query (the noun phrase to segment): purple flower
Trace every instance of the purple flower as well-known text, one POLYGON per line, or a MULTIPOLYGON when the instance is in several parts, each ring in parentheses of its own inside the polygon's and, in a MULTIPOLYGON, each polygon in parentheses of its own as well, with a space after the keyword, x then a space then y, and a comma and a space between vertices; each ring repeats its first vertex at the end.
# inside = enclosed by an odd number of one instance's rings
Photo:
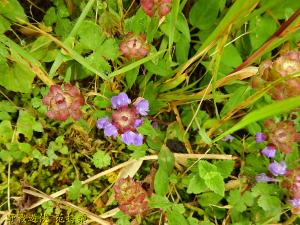
POLYGON ((291 200, 290 199, 290 203, 294 209, 295 208, 300 207, 300 199, 299 198, 295 198, 291 200))
POLYGON ((104 127, 104 132, 105 136, 111 137, 110 136, 116 137, 118 135, 118 131, 116 127, 110 123, 104 127))
POLYGON ((137 132, 137 127, 141 126, 144 122, 144 118, 143 115, 147 115, 147 111, 149 110, 149 105, 148 101, 143 98, 139 97, 133 104, 130 104, 132 99, 129 99, 126 93, 122 92, 118 95, 111 98, 112 106, 113 110, 112 114, 112 118, 105 117, 98 120, 96 124, 97 128, 105 130, 104 131, 105 136, 111 137, 115 137, 119 135, 121 136, 121 139, 125 144, 130 145, 132 144, 138 146, 142 145, 143 141, 143 135, 137 132))
POLYGON ((274 158, 276 153, 276 150, 274 146, 268 146, 264 148, 261 152, 262 154, 270 158, 274 158))
POLYGON ((144 121, 144 120, 143 116, 141 119, 136 119, 134 122, 134 127, 136 128, 142 125, 144 121))
POLYGON ((287 167, 285 162, 283 161, 282 161, 279 163, 275 161, 269 165, 269 170, 274 176, 283 175, 287 172, 286 171, 287 167))
POLYGON ((231 142, 234 138, 232 135, 228 135, 224 137, 223 136, 222 141, 227 142, 227 141, 231 142))
POLYGON ((102 119, 97 120, 96 125, 98 129, 104 129, 108 124, 109 126, 110 122, 108 118, 109 117, 103 117, 105 118, 100 118, 102 119))
POLYGON ((265 141, 267 137, 264 133, 258 132, 256 134, 256 141, 257 143, 261 143, 265 141))
POLYGON ((114 109, 118 109, 124 106, 129 106, 127 105, 131 103, 131 99, 129 98, 128 97, 126 93, 122 92, 119 95, 115 96, 113 96, 111 100, 112 104, 112 108, 114 109))
POLYGON ((142 98, 138 99, 134 104, 134 105, 136 108, 137 113, 138 113, 143 116, 146 116, 148 113, 149 109, 149 105, 148 101, 142 98))
POLYGON ((132 144, 138 146, 142 145, 143 141, 143 135, 136 133, 132 131, 129 131, 125 132, 125 133, 121 135, 122 139, 123 142, 128 145, 132 144))
POLYGON ((258 174, 256 177, 256 181, 259 182, 274 182, 277 180, 273 178, 268 176, 264 173, 260 173, 262 174, 258 174))

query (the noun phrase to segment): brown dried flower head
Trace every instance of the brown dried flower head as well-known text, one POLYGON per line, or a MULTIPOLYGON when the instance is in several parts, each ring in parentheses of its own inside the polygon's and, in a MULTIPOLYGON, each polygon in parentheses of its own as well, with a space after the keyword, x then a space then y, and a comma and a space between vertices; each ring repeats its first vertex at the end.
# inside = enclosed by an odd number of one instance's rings
POLYGON ((80 92, 80 91, 77 87, 70 84, 64 84, 64 87, 57 85, 52 85, 50 88, 49 92, 43 99, 43 104, 47 105, 48 107, 47 117, 57 120, 64 121, 68 118, 71 117, 76 120, 80 119, 81 115, 81 111, 80 107, 84 104, 84 99, 80 92))
MULTIPOLYGON (((271 60, 267 60, 261 63, 259 67, 259 76, 254 77, 252 80, 252 86, 256 88, 257 87, 261 87, 265 86, 265 83, 274 81, 280 78, 300 71, 300 51, 289 51, 283 55, 278 58, 273 62, 271 60)), ((300 95, 300 77, 291 78, 283 81, 273 87, 269 92, 273 99, 279 100, 300 95)))
POLYGON ((160 17, 162 17, 168 14, 171 10, 171 8, 172 0, 140 0, 140 2, 141 6, 145 13, 151 17, 158 15, 160 17))
POLYGON ((134 34, 130 32, 130 34, 129 32, 121 43, 119 47, 122 54, 123 55, 128 59, 140 59, 144 57, 149 53, 150 47, 146 42, 146 36, 142 33, 139 35, 134 35, 134 34))
POLYGON ((127 214, 127 215, 132 216, 142 215, 148 208, 148 204, 146 199, 147 195, 147 193, 142 187, 140 182, 135 182, 132 178, 128 177, 126 178, 122 178, 117 181, 114 187, 115 197, 115 198, 119 204, 119 206, 120 210, 127 214))
POLYGON ((278 149, 284 153, 288 153, 291 152, 292 148, 292 144, 295 142, 300 141, 300 134, 298 133, 297 132, 293 122, 288 120, 276 123, 271 119, 265 121, 264 126, 266 130, 266 133, 268 133, 268 137, 270 142, 275 145, 278 149))

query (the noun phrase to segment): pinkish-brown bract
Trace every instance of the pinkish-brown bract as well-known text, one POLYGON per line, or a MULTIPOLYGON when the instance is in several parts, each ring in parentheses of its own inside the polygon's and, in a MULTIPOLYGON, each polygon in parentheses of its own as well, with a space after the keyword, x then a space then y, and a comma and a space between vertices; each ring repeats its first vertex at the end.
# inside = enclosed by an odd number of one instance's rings
POLYGON ((123 55, 128 59, 140 59, 144 57, 149 53, 150 47, 146 42, 146 36, 142 33, 138 35, 136 35, 132 33, 128 33, 125 38, 121 42, 119 47, 122 54, 123 55))
POLYGON ((129 176, 126 178, 122 178, 117 181, 114 187, 115 197, 115 198, 119 204, 119 206, 120 210, 127 214, 127 215, 132 216, 142 215, 148 208, 148 204, 146 199, 147 195, 147 193, 142 187, 140 182, 136 181, 135 181, 130 177, 129 176))
POLYGON ((63 88, 59 85, 52 85, 50 88, 49 92, 43 99, 43 104, 45 104, 48 108, 47 116, 50 118, 61 121, 64 121, 70 117, 76 120, 80 119, 82 113, 80 108, 84 103, 84 99, 80 92, 80 91, 77 87, 70 84, 64 84, 63 88))

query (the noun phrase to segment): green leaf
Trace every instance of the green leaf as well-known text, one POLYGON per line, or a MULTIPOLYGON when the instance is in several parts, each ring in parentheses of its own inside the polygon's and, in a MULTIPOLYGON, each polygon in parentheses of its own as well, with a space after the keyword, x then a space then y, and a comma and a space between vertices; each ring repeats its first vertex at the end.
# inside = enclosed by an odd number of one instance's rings
POLYGON ((257 16, 250 20, 250 39, 253 50, 255 50, 262 46, 262 45, 277 29, 277 25, 273 18, 270 16, 257 16))
POLYGON ((168 193, 169 178, 169 174, 161 167, 160 166, 155 175, 154 184, 155 193, 159 195, 163 196, 168 193))
POLYGON ((274 196, 268 196, 262 195, 264 196, 260 196, 260 198, 258 200, 258 205, 264 209, 266 211, 270 211, 274 212, 275 211, 280 212, 281 210, 281 202, 279 198, 274 196))
POLYGON ((187 193, 192 194, 198 194, 205 191, 206 189, 207 191, 207 187, 204 180, 198 175, 194 175, 191 179, 190 181, 187 189, 187 193))
POLYGON ((92 162, 93 163, 95 167, 100 169, 108 166, 111 164, 111 159, 110 155, 103 151, 99 150, 97 150, 97 152, 93 155, 92 162))
POLYGON ((240 192, 240 190, 231 190, 228 198, 227 199, 228 203, 236 210, 239 212, 244 212, 247 208, 246 204, 243 200, 243 198, 240 192))
POLYGON ((20 112, 19 110, 19 116, 17 122, 17 132, 20 133, 24 134, 24 136, 31 140, 33 133, 33 131, 43 132, 43 128, 40 122, 35 121, 35 119, 31 114, 26 111, 21 110, 20 112))
POLYGON ((21 22, 23 21, 28 22, 28 20, 23 8, 19 2, 18 0, 1 0, 0 3, 0 15, 1 15, 8 19, 13 21, 14 22, 21 22))
POLYGON ((176 50, 175 52, 177 61, 181 64, 188 60, 188 59, 190 44, 189 40, 183 35, 181 35, 180 34, 179 39, 176 43, 176 50))
POLYGON ((211 192, 206 192, 208 193, 203 193, 199 195, 198 200, 198 201, 201 206, 205 206, 216 205, 223 199, 223 197, 215 193, 211 192))
MULTIPOLYGON (((85 49, 89 49, 94 50, 100 47, 104 39, 104 36, 102 31, 101 30, 100 26, 99 26, 94 22, 86 20, 84 21, 83 21, 80 27, 79 27, 77 35, 79 36, 79 42, 85 49)), ((107 54, 110 52, 106 53, 107 54)))
POLYGON ((10 66, 4 61, 0 59, 0 71, 2 75, 1 79, 0 80, 0 85, 4 86, 7 90, 16 91, 14 92, 30 93, 32 89, 32 83, 35 76, 35 74, 31 71, 29 67, 21 63, 14 63, 10 66))
POLYGON ((225 184, 223 180, 223 177, 219 174, 221 173, 215 172, 210 172, 206 174, 204 178, 205 183, 209 189, 210 189, 216 193, 222 196, 224 196, 225 188, 225 184))
POLYGON ((225 160, 221 161, 218 161, 213 164, 217 167, 218 172, 222 175, 223 178, 225 178, 229 177, 234 168, 234 166, 235 162, 232 160, 225 160))
POLYGON ((146 117, 144 120, 144 123, 140 126, 137 128, 138 132, 144 135, 150 136, 153 137, 157 136, 157 132, 156 131, 152 126, 150 122, 146 117))
POLYGON ((134 16, 131 17, 125 20, 125 31, 128 32, 132 32, 137 34, 143 32, 145 32, 145 28, 147 27, 151 20, 150 19, 144 12, 142 9, 139 9, 134 16))
POLYGON ((72 200, 76 200, 80 197, 81 193, 82 184, 81 183, 79 180, 75 180, 72 184, 73 185, 69 188, 68 193, 68 197, 72 200))
POLYGON ((121 211, 118 211, 114 216, 114 218, 117 218, 116 224, 119 225, 128 225, 132 224, 130 222, 130 217, 121 211))
POLYGON ((172 207, 173 205, 173 203, 169 202, 168 198, 167 198, 164 196, 156 195, 154 195, 149 198, 149 207, 152 208, 158 208, 166 211, 168 209, 172 207))
POLYGON ((5 120, 0 123, 0 143, 4 143, 12 141, 11 140, 13 135, 13 131, 12 126, 10 121, 5 120))
POLYGON ((0 14, 0 33, 2 34, 6 32, 10 27, 10 25, 11 25, 9 21, 2 16, 0 14))
POLYGON ((281 101, 277 101, 273 103, 266 106, 262 107, 261 108, 248 113, 245 117, 232 127, 228 130, 214 139, 213 141, 215 142, 222 139, 224 137, 238 130, 243 128, 248 125, 254 122, 285 112, 287 112, 291 110, 300 106, 300 96, 296 96, 298 97, 289 98, 281 101))
POLYGON ((221 63, 231 67, 234 68, 241 64, 243 60, 242 59, 239 52, 236 47, 232 44, 228 44, 230 45, 225 46, 221 59, 221 63))
POLYGON ((127 72, 126 71, 125 78, 127 83, 128 89, 131 89, 137 78, 139 73, 139 67, 137 67, 133 69, 127 72))
POLYGON ((176 211, 178 210, 171 210, 167 212, 168 224, 171 225, 189 225, 188 221, 185 218, 182 214, 183 213, 176 211))
POLYGON ((159 167, 161 167, 166 173, 170 175, 172 173, 174 166, 175 162, 175 158, 174 155, 169 149, 166 145, 163 145, 160 151, 158 158, 159 167))
POLYGON ((50 7, 47 11, 43 19, 43 20, 45 23, 45 25, 50 26, 51 26, 57 21, 57 17, 56 12, 54 7, 50 7))
POLYGON ((250 96, 250 92, 251 88, 247 86, 242 86, 238 88, 233 92, 232 91, 231 96, 229 99, 225 104, 220 114, 223 117, 229 112, 233 109, 240 103, 244 101, 244 100, 250 96))
POLYGON ((199 176, 203 178, 205 177, 207 173, 211 172, 215 172, 217 171, 217 167, 214 165, 208 162, 208 161, 201 160, 198 162, 198 166, 199 176))
POLYGON ((208 5, 206 0, 198 0, 192 7, 189 15, 190 23, 194 26, 200 29, 205 29, 203 30, 210 28, 216 21, 220 8, 220 0, 210 0, 209 4, 208 5))

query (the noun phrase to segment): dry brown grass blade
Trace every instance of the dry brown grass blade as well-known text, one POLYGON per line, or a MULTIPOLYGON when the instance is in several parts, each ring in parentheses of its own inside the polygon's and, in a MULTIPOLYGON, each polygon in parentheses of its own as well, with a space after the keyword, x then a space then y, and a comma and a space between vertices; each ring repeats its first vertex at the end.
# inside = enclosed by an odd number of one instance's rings
POLYGON ((47 199, 47 201, 51 200, 63 205, 68 206, 86 215, 87 217, 88 218, 101 225, 113 225, 113 223, 111 223, 103 219, 97 215, 87 210, 77 206, 69 202, 63 200, 59 200, 47 195, 43 193, 38 193, 38 192, 27 189, 24 189, 23 192, 30 195, 44 199, 47 199))
MULTIPOLYGON (((257 74, 258 70, 258 67, 256 67, 250 66, 252 67, 247 67, 237 72, 230 74, 225 77, 221 79, 216 82, 215 88, 219 88, 232 82, 238 80, 243 80, 253 76, 257 74)), ((212 91, 212 86, 210 83, 206 88, 201 91, 196 93, 189 96, 188 96, 187 100, 181 100, 173 102, 173 104, 178 105, 184 104, 192 99, 198 99, 208 94, 212 91)))

